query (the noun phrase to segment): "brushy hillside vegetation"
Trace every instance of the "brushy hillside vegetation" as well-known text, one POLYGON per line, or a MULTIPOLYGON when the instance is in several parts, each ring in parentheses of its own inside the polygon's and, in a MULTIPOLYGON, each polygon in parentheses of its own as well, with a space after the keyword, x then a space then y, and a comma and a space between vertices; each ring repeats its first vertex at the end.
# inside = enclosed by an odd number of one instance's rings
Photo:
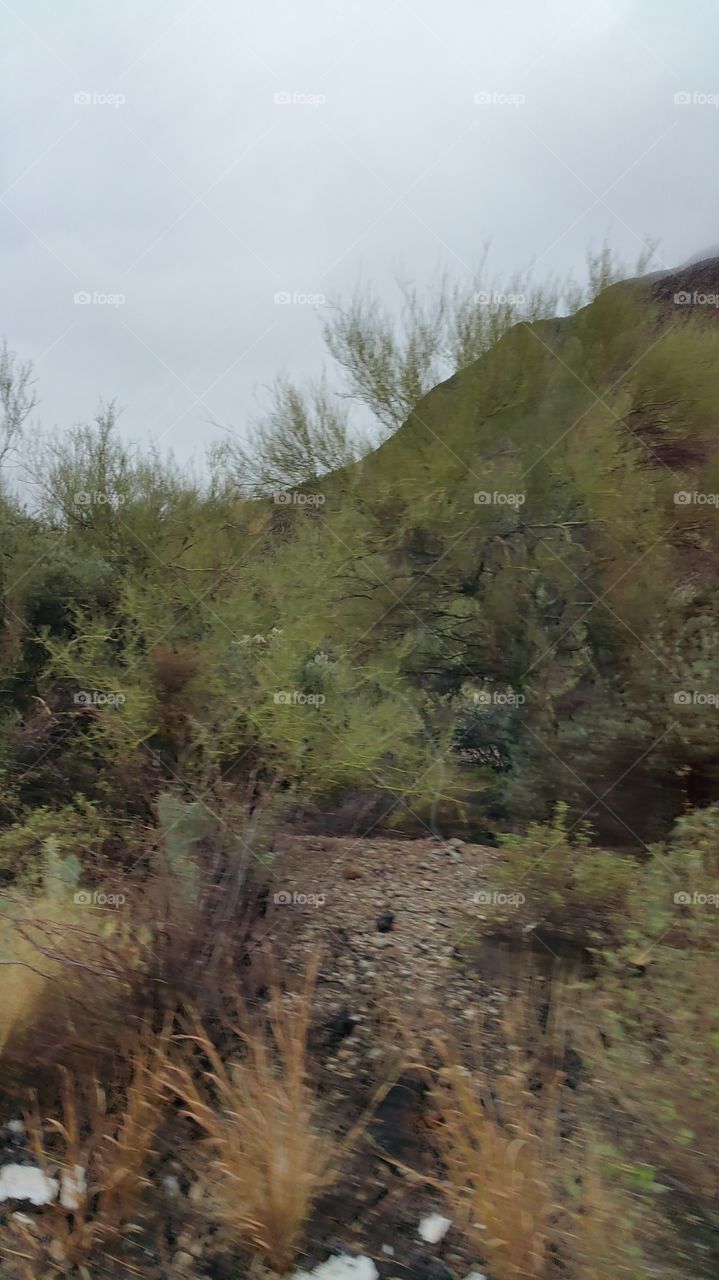
MULTIPOLYGON (((118 438, 112 410, 25 460, 38 508, 31 514, 5 495, 2 510, 4 783, 6 820, 78 795, 113 822, 148 810, 163 780, 205 789, 256 778, 258 787, 328 809, 360 790, 380 792, 376 815, 406 825, 435 816, 444 830, 462 825, 489 830, 549 815, 559 799, 623 846, 661 835, 686 806, 715 798, 717 765, 711 697, 719 685, 714 570, 717 542, 715 415, 719 389, 718 330, 710 309, 666 305, 647 284, 607 287, 569 319, 515 323, 517 303, 470 304, 445 292, 424 315, 410 297, 404 341, 363 298, 329 323, 327 339, 354 395, 388 428, 414 409, 382 447, 328 475, 317 474, 354 446, 326 388, 304 395, 284 382, 276 387, 274 408, 253 442, 268 466, 253 468, 241 449, 219 451, 209 487, 191 483, 169 463, 133 452, 118 438), (422 399, 440 363, 432 341, 454 360, 488 349, 422 399)), ((540 295, 524 304, 540 315, 557 300, 540 295)))
MULTIPOLYGON (((275 384, 270 412, 247 442, 215 449, 208 481, 194 480, 165 458, 124 444, 112 406, 61 438, 32 435, 32 374, 6 348, 0 360, 1 551, 0 828, 3 1089, 16 1100, 32 1084, 62 1139, 53 1156, 71 1167, 96 1162, 94 1201, 71 1223, 56 1205, 53 1233, 42 1240, 11 1223, 13 1275, 82 1274, 99 1249, 111 1260, 140 1209, 147 1171, 138 1153, 183 1105, 212 1144, 223 1174, 258 1161, 236 1145, 233 1124, 250 1133, 247 1097, 223 1062, 223 1023, 272 874, 273 835, 283 823, 366 836, 379 830, 466 837, 498 847, 501 901, 521 891, 527 910, 476 924, 484 939, 536 929, 591 958, 580 1050, 594 1084, 582 1158, 542 1157, 531 1089, 515 1085, 525 1152, 518 1164, 454 1061, 439 1067, 448 1177, 461 1203, 498 1220, 486 1240, 491 1280, 542 1280, 574 1256, 577 1276, 666 1275, 643 1262, 635 1218, 657 1213, 688 1276, 704 1274, 660 1197, 668 1187, 705 1241, 715 1231, 719 1017, 717 998, 719 611, 715 586, 719 536, 719 327, 716 308, 674 301, 706 268, 668 280, 618 281, 606 253, 592 260, 588 292, 555 290, 461 291, 443 284, 429 302, 408 289, 399 328, 365 295, 332 314, 324 335, 342 386, 275 384), (497 1203, 482 1193, 470 1158, 455 1168, 462 1144, 496 1162, 497 1203), (536 1203, 536 1217, 503 1253, 512 1195, 536 1203), (556 1206, 581 1185, 581 1222, 556 1206), (369 428, 363 441, 345 410, 354 403, 369 428), (606 1160, 630 1187, 601 1183, 606 1160), (622 1223, 610 1251, 604 1222, 622 1223)), ((238 1035, 260 1123, 263 1093, 284 1089, 295 1111, 276 1141, 298 1161, 291 1221, 271 1198, 273 1150, 227 1235, 284 1269, 301 1246, 303 1222, 343 1143, 315 1136, 315 1101, 306 1078, 306 1024, 299 1039, 276 1011, 277 1045, 265 1024, 238 1035)), ((235 1210, 225 1194, 219 1218, 227 1225, 235 1210)))

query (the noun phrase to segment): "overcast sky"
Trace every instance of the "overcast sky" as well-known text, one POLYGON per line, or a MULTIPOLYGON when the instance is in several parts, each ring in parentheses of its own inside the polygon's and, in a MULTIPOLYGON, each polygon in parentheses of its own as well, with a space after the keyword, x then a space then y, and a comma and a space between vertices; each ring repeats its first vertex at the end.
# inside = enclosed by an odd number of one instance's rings
POLYGON ((443 0, 104 0, 0 0, 3 119, 7 121, 0 179, 2 273, 0 328, 12 348, 36 363, 43 425, 64 427, 92 416, 100 396, 124 405, 123 431, 189 458, 220 433, 207 424, 211 417, 241 427, 257 404, 256 389, 280 372, 309 377, 321 369, 320 314, 307 298, 346 298, 361 279, 392 301, 397 268, 422 285, 445 266, 460 278, 471 272, 489 239, 492 269, 499 277, 536 262, 535 273, 581 271, 587 245, 608 238, 624 259, 634 261, 647 236, 659 238, 658 264, 674 265, 717 239, 717 178, 719 5, 713 0, 443 0))

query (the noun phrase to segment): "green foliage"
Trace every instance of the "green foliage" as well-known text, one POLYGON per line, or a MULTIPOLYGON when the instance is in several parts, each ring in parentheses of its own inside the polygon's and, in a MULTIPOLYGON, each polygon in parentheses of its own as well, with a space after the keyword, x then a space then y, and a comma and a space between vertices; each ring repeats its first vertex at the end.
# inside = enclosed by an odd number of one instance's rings
POLYGON ((525 834, 504 835, 500 841, 501 855, 499 873, 503 891, 512 895, 520 894, 527 900, 521 919, 528 917, 585 942, 596 941, 615 930, 637 878, 636 861, 593 846, 590 825, 582 822, 570 826, 568 805, 559 802, 550 823, 531 823, 525 834))
MULTIPOLYGON (((689 317, 676 326, 643 282, 616 283, 617 267, 604 249, 591 259, 587 290, 539 288, 518 280, 502 293, 478 279, 462 290, 443 280, 429 298, 405 285, 397 322, 366 294, 333 311, 324 335, 340 379, 302 390, 286 379, 275 384, 269 414, 242 453, 220 451, 204 487, 153 454, 144 455, 122 443, 112 405, 62 439, 43 440, 29 464, 41 494, 33 516, 7 506, 1 570, 7 589, 0 693, 9 730, 3 750, 8 788, 13 793, 32 765, 33 802, 58 806, 50 779, 95 766, 97 795, 110 793, 121 769, 146 770, 148 755, 165 785, 178 780, 203 792, 238 770, 307 803, 333 803, 356 788, 378 788, 422 830, 435 816, 478 833, 550 820, 559 802, 567 806, 567 826, 588 818, 603 842, 636 847, 662 837, 688 802, 712 797, 719 781, 711 720, 695 697, 719 688, 719 619, 710 568, 719 546, 715 507, 674 503, 676 488, 714 492, 719 474, 711 439, 719 332, 689 317), (49 757, 26 740, 38 697, 58 720, 49 757), (371 415, 370 435, 392 434, 360 460, 347 404, 371 415), (179 688, 162 684, 162 652, 193 655, 191 672, 179 688), (289 501, 243 497, 242 473, 254 494, 282 487, 289 501), (102 696, 81 713, 71 700, 82 689, 102 696), (562 292, 568 316, 553 319, 562 292)), ((582 858, 575 834, 571 858, 560 839, 549 861, 553 884, 565 874, 590 902, 595 880, 621 873, 582 858)))
POLYGON ((112 833, 112 824, 99 807, 78 796, 73 803, 58 810, 38 808, 28 812, 23 821, 17 822, 0 832, 0 870, 7 879, 16 884, 41 890, 50 889, 59 882, 70 886, 78 881, 81 867, 96 865, 100 862, 103 846, 112 833))
POLYGON ((183 897, 191 902, 196 901, 198 893, 199 867, 195 857, 195 846, 209 834, 212 828, 212 821, 206 807, 198 802, 184 803, 172 794, 166 793, 157 798, 157 812, 170 872, 183 897))
POLYGON ((668 844, 654 847, 630 894, 621 945, 605 957, 604 973, 590 1013, 602 1034, 601 1044, 590 1038, 589 1044, 597 1059, 597 1073, 610 1099, 627 1115, 627 1144, 655 1164, 674 1185, 689 1193, 716 1228, 715 1186, 719 1170, 716 1154, 719 1147, 719 921, 719 810, 715 807, 690 813, 678 821, 668 844))

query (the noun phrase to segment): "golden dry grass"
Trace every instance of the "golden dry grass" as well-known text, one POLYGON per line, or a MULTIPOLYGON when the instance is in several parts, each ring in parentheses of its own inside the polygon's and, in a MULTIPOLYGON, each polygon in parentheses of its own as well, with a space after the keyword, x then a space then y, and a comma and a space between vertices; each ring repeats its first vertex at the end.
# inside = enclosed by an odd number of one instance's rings
MULTIPOLYGON (((484 1052, 475 1044, 467 1064, 450 1038, 437 1038, 434 1045, 441 1064, 433 1079, 432 1094, 438 1117, 434 1136, 449 1180, 444 1189, 456 1220, 496 1280, 544 1280, 561 1273, 578 1280, 635 1280, 644 1274, 639 1236, 650 1240, 658 1224, 641 1221, 647 1207, 628 1188, 619 1155, 600 1141, 595 1130, 596 1117, 586 1114, 586 1106, 576 1106, 572 1139, 563 1132, 561 1093, 568 1024, 579 1016, 579 1008, 570 1009, 569 990, 561 981, 550 1003, 544 1031, 540 1032, 527 991, 521 991, 506 1008, 502 1028, 503 1047, 484 1052)), ((658 1267, 651 1274, 667 1275, 658 1267)))
POLYGON ((160 1124, 166 1104, 164 1085, 164 1062, 169 1036, 167 1029, 157 1036, 145 1030, 138 1038, 131 1066, 131 1073, 118 1110, 108 1115, 105 1093, 95 1080, 80 1088, 70 1072, 62 1072, 62 1119, 49 1121, 44 1128, 35 1106, 28 1117, 32 1148, 37 1164, 49 1175, 60 1170, 63 1175, 83 1173, 76 1183, 76 1200, 71 1207, 56 1200, 31 1222, 10 1218, 4 1231, 3 1252, 8 1259, 9 1275, 27 1277, 83 1274, 99 1256, 111 1261, 127 1233, 131 1233, 148 1183, 146 1173, 152 1154, 154 1137, 160 1124), (59 1152, 54 1149, 52 1167, 47 1160, 45 1132, 59 1138, 59 1152))
POLYGON ((548 1157, 550 1116, 537 1114, 522 1073, 514 1070, 502 1078, 496 1113, 493 1100, 495 1095, 488 1079, 465 1068, 447 1045, 442 1046, 444 1065, 436 1075, 432 1097, 440 1115, 434 1134, 449 1178, 449 1194, 457 1220, 499 1280, 540 1280, 546 1273, 552 1219, 556 1206, 548 1157))
POLYGON ((309 1078, 308 1041, 317 969, 316 960, 308 969, 302 993, 289 1000, 274 983, 266 1020, 251 1018, 243 1007, 240 1011, 241 1024, 234 1028, 243 1048, 238 1062, 224 1062, 203 1027, 195 1024, 192 1035, 184 1038, 185 1054, 168 1073, 168 1084, 184 1103, 186 1113, 203 1132, 210 1155, 209 1190, 216 1215, 236 1242, 259 1251, 276 1271, 286 1270, 298 1251, 304 1226, 319 1195, 337 1178, 343 1158, 362 1126, 362 1121, 341 1139, 322 1114, 319 1097, 309 1078))

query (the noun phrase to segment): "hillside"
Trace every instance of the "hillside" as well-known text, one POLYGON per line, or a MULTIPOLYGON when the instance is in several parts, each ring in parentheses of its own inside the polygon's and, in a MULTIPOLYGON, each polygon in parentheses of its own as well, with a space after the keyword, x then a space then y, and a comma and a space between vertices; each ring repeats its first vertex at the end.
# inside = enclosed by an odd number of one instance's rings
POLYGON ((550 295, 510 305, 457 295, 425 311, 410 302, 404 338, 363 307, 340 314, 328 338, 349 395, 385 425, 385 440, 358 458, 343 431, 340 394, 280 392, 252 496, 231 453, 216 455, 206 484, 121 439, 112 407, 60 439, 33 440, 27 428, 30 371, 4 351, 2 445, 31 476, 32 502, 4 487, 0 500, 2 604, 0 712, 1 1076, 0 1231, 3 1275, 214 1280, 283 1275, 332 1261, 324 1280, 619 1280, 707 1280, 717 1272, 717 965, 719 620, 717 616, 719 333, 719 258, 664 274, 614 282, 607 276, 558 316, 550 295), (448 350, 457 371, 436 383, 448 350), (288 478, 269 494, 266 474, 288 478))

